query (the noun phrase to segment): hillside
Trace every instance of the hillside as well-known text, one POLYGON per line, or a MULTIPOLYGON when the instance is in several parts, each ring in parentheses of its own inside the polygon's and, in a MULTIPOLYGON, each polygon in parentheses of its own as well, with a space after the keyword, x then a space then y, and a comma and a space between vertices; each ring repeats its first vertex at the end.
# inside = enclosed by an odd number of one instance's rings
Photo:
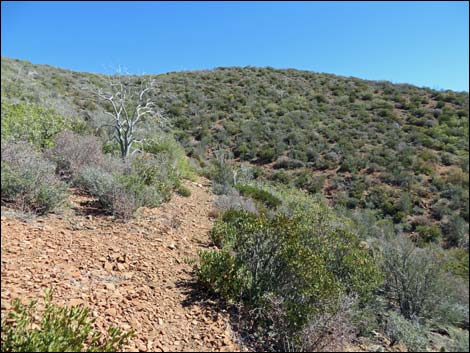
MULTIPOLYGON (((235 161, 248 162, 255 166, 254 173, 262 178, 293 185, 313 193, 321 192, 334 204, 349 208, 376 209, 381 216, 390 217, 400 230, 425 238, 450 238, 449 231, 469 221, 468 182, 468 114, 469 94, 464 92, 440 91, 406 85, 398 85, 303 71, 245 67, 241 68, 220 68, 215 70, 171 73, 156 76, 158 84, 155 99, 171 123, 170 128, 190 156, 200 161, 210 158, 214 150, 222 149, 232 152, 235 161)), ((53 107, 61 114, 85 121, 96 129, 104 119, 103 108, 92 95, 92 91, 105 84, 104 76, 69 71, 2 57, 2 102, 32 102, 53 107)), ((447 239, 448 245, 454 245, 458 240, 447 239)))
POLYGON ((61 350, 100 350, 225 351, 468 351, 469 307, 469 94, 288 69, 236 67, 141 76, 110 76, 75 72, 3 57, 1 66, 2 206, 2 347, 9 351, 61 350), (88 308, 94 320, 88 329, 103 334, 98 342, 87 336, 76 339, 66 315, 76 318, 78 308, 88 308), (13 299, 44 298, 46 289, 55 289, 54 305, 44 310, 56 310, 56 316, 44 315, 46 322, 13 299), (129 341, 123 341, 131 330, 135 333, 129 341))

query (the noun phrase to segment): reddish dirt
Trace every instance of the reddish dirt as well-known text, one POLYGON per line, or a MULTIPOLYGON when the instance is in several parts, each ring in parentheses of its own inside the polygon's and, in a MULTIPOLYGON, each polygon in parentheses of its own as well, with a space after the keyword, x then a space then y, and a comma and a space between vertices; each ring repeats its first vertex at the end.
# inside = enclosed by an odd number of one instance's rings
POLYGON ((208 305, 194 298, 205 295, 204 291, 194 286, 193 266, 186 260, 196 259, 198 250, 209 247, 210 243, 207 233, 213 224, 209 216, 213 199, 207 187, 209 181, 202 179, 197 183, 187 182, 186 186, 192 191, 189 198, 174 195, 171 201, 155 209, 140 209, 136 217, 127 223, 117 221, 93 208, 93 199, 83 195, 71 195, 72 210, 61 215, 51 215, 26 219, 14 215, 11 210, 2 209, 1 226, 1 304, 2 316, 9 308, 11 298, 29 299, 43 297, 45 288, 53 288, 55 304, 87 305, 96 319, 95 326, 104 333, 111 324, 126 330, 135 330, 135 335, 123 350, 128 351, 230 351, 241 350, 230 328, 229 315, 224 309, 208 305))

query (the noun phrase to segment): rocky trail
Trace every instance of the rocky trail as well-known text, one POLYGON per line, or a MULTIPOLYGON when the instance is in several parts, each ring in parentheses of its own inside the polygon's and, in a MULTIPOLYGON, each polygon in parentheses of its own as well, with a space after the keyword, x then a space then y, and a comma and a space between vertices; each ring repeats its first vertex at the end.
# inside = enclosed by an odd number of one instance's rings
POLYGON ((104 332, 112 324, 124 330, 135 330, 135 335, 125 347, 124 351, 231 351, 242 350, 230 328, 229 315, 223 308, 218 308, 198 298, 205 295, 204 290, 196 286, 190 261, 196 259, 198 250, 211 246, 207 232, 213 224, 209 216, 213 200, 208 188, 209 181, 201 179, 196 183, 188 181, 184 184, 191 190, 191 197, 173 196, 171 201, 155 209, 141 208, 135 218, 125 224, 102 214, 93 205, 93 199, 85 195, 73 194, 70 199, 72 206, 65 214, 54 214, 43 217, 21 218, 10 210, 2 208, 1 227, 1 292, 2 314, 8 309, 12 298, 26 300, 43 297, 46 288, 54 289, 54 304, 84 305, 90 308, 97 328, 104 332))

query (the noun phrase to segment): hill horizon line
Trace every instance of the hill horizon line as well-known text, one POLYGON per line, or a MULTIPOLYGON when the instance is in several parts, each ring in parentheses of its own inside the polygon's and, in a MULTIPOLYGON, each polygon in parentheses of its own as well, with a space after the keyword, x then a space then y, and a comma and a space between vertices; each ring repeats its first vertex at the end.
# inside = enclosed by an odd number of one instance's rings
MULTIPOLYGON (((386 83, 398 86, 410 86, 422 89, 427 89, 438 92, 442 92, 469 93, 469 90, 464 90, 460 91, 446 88, 433 88, 426 86, 421 86, 406 82, 396 82, 385 79, 366 79, 361 77, 353 76, 341 75, 333 73, 301 69, 291 67, 289 68, 277 68, 270 66, 265 66, 248 65, 244 66, 219 66, 211 68, 201 69, 191 69, 176 71, 170 71, 159 73, 145 73, 138 74, 130 73, 131 76, 160 76, 177 73, 215 71, 219 70, 240 69, 256 69, 282 71, 291 71, 304 72, 325 75, 341 78, 355 79, 367 82, 386 83)), ((1 55, 1 59, 17 61, 27 63, 36 66, 45 66, 60 70, 76 73, 81 73, 105 76, 109 76, 113 74, 88 71, 82 71, 56 66, 44 63, 34 63, 28 60, 24 59, 5 56, 1 55)), ((119 66, 125 68, 124 64, 119 66)))

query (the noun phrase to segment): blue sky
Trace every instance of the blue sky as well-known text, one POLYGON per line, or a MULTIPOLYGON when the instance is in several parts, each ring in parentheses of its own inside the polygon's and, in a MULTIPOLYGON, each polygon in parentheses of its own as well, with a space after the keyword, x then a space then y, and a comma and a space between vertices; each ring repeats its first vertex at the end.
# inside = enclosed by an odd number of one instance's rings
POLYGON ((407 83, 439 89, 469 90, 469 7, 468 2, 191 2, 14 2, 2 1, 1 6, 1 55, 79 71, 110 73, 110 67, 123 65, 136 74, 212 68, 222 66, 269 66, 277 68, 292 68, 401 83, 407 83))

